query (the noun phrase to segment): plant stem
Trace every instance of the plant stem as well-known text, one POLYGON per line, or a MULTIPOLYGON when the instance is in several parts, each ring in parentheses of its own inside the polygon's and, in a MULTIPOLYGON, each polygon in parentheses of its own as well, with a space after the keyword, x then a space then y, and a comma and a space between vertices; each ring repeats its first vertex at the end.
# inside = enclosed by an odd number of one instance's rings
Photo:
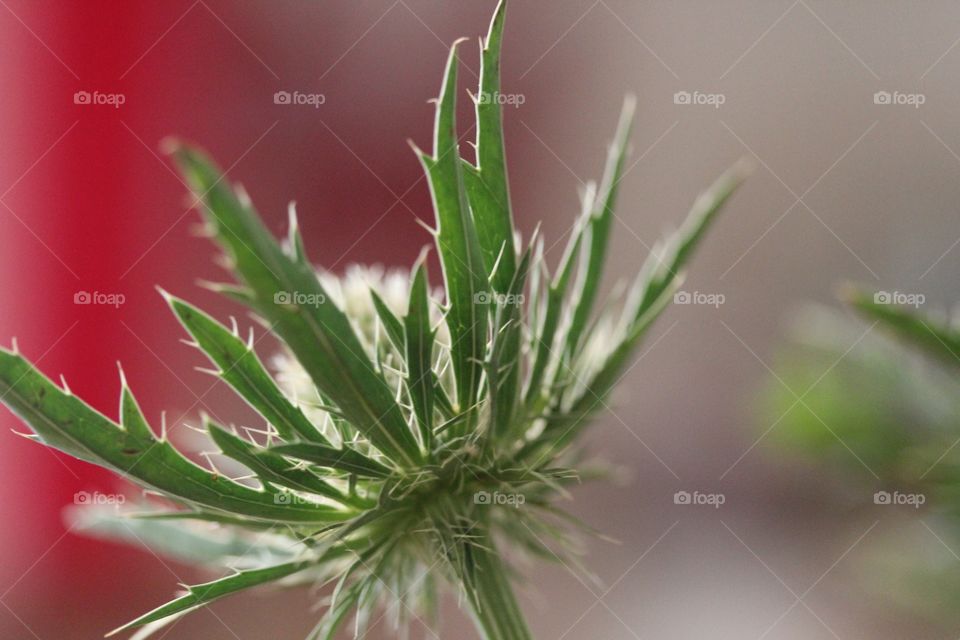
POLYGON ((473 547, 475 572, 473 584, 473 597, 468 598, 475 623, 484 640, 533 640, 519 607, 504 565, 489 536, 485 536, 473 547))

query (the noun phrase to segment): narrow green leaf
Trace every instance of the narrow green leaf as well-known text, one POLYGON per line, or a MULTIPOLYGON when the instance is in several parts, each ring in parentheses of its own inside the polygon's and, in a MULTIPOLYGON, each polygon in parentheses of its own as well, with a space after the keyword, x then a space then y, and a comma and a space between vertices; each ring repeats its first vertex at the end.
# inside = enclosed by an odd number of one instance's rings
POLYGON ((451 50, 436 110, 433 156, 418 154, 427 173, 438 227, 435 238, 442 264, 449 310, 446 316, 451 335, 453 368, 456 381, 457 401, 461 410, 468 410, 475 404, 483 368, 488 328, 489 286, 477 234, 464 191, 461 162, 458 150, 455 114, 458 58, 456 43, 451 50))
POLYGON ((676 286, 695 250, 724 205, 751 172, 750 164, 742 159, 725 172, 705 191, 699 195, 682 225, 668 240, 662 251, 653 253, 648 257, 627 307, 633 318, 639 319, 670 289, 676 286))
POLYGON ((390 470, 377 462, 362 454, 347 447, 340 449, 334 447, 312 443, 295 443, 273 446, 268 451, 356 475, 374 478, 385 478, 391 474, 390 470))
POLYGON ((250 538, 238 529, 210 526, 205 523, 186 523, 181 520, 148 518, 143 514, 118 513, 115 507, 107 505, 75 505, 66 510, 65 517, 72 531, 104 539, 126 542, 135 546, 145 546, 159 555, 186 563, 209 566, 222 566, 224 562, 241 560, 252 565, 275 564, 293 559, 293 550, 286 544, 275 544, 262 536, 255 547, 251 549, 250 538))
POLYGON ((326 611, 322 619, 308 637, 307 640, 335 640, 337 633, 346 620, 348 615, 357 605, 364 583, 357 581, 339 593, 337 598, 326 611))
POLYGON ((265 568, 240 571, 220 579, 197 585, 187 586, 187 593, 110 632, 109 636, 162 619, 175 614, 191 610, 223 597, 249 588, 276 581, 310 567, 314 563, 307 561, 301 561, 281 564, 265 568))
POLYGON ((311 266, 290 258, 266 229, 247 199, 242 199, 222 181, 220 172, 198 151, 178 146, 173 153, 186 178, 204 203, 203 212, 216 231, 218 240, 232 257, 236 273, 255 295, 255 310, 272 324, 277 334, 286 342, 320 390, 333 401, 350 423, 396 464, 413 468, 420 460, 419 448, 389 387, 366 355, 347 316, 330 301, 311 266))
POLYGON ((199 346, 220 369, 220 375, 242 398, 262 415, 277 431, 281 438, 288 440, 303 439, 323 443, 328 442, 297 406, 288 400, 257 356, 252 347, 204 312, 180 299, 163 292, 166 299, 180 321, 199 346))
POLYGON ((501 0, 492 19, 487 37, 483 40, 479 89, 475 102, 477 129, 476 144, 477 166, 464 162, 464 181, 487 271, 494 289, 502 293, 507 291, 513 279, 516 266, 516 252, 502 128, 502 110, 500 72, 500 62, 506 1, 501 0))
POLYGON ((624 310, 624 324, 622 339, 609 353, 603 363, 585 384, 583 392, 566 410, 559 410, 548 418, 547 426, 537 440, 524 448, 523 457, 546 446, 548 452, 557 452, 571 442, 582 430, 591 414, 604 404, 610 391, 619 379, 631 356, 647 331, 669 302, 679 282, 682 271, 706 230, 729 198, 746 177, 749 167, 742 160, 721 176, 714 184, 698 197, 681 228, 671 236, 664 251, 653 253, 648 257, 624 310))
POLYGON ((444 418, 449 419, 454 417, 456 413, 454 406, 447 393, 440 381, 439 377, 434 371, 432 375, 433 381, 433 391, 435 403, 435 407, 439 410, 444 418))
MULTIPOLYGON (((260 520, 254 520, 244 517, 228 515, 223 513, 199 509, 191 510, 154 512, 148 513, 134 513, 129 516, 138 519, 164 521, 168 520, 181 521, 192 521, 214 523, 224 525, 233 525, 251 530, 267 531, 276 530, 276 524, 260 520)), ((340 526, 341 522, 331 526, 340 526)))
POLYGON ((520 393, 522 325, 522 320, 525 288, 530 265, 531 253, 529 248, 524 254, 512 282, 505 293, 498 295, 494 334, 487 374, 492 428, 493 433, 487 442, 504 437, 523 423, 516 420, 518 399, 520 393))
POLYGON ((649 308, 644 316, 639 319, 619 344, 613 349, 597 372, 590 379, 579 397, 574 402, 571 408, 549 417, 539 440, 549 446, 549 451, 555 453, 562 450, 578 436, 587 424, 590 416, 605 405, 610 392, 617 382, 640 341, 669 302, 669 296, 662 296, 657 305, 649 308))
POLYGON ((222 283, 199 280, 198 283, 201 287, 225 297, 246 306, 253 306, 255 303, 255 299, 250 289, 244 286, 231 283, 222 283))
POLYGON ((842 294, 846 301, 868 318, 879 321, 888 329, 902 339, 936 357, 950 366, 960 366, 960 330, 911 310, 892 304, 884 298, 885 292, 873 294, 848 287, 842 294))
POLYGON ((323 480, 311 471, 297 467, 281 455, 248 442, 207 419, 204 425, 214 441, 224 454, 242 464, 258 475, 263 481, 304 492, 318 494, 348 505, 358 506, 357 501, 323 480))
POLYGON ((538 403, 544 377, 551 361, 558 359, 563 355, 562 348, 554 346, 564 302, 584 233, 590 218, 593 200, 593 190, 589 190, 584 194, 583 215, 572 231, 556 274, 546 290, 546 302, 542 320, 536 332, 534 361, 528 381, 525 398, 528 410, 538 403))
POLYGON ((528 278, 527 293, 530 302, 525 315, 525 323, 529 329, 525 334, 526 341, 525 351, 529 353, 535 353, 536 336, 542 324, 545 305, 545 291, 549 284, 550 275, 544 255, 544 241, 538 227, 527 246, 531 253, 531 264, 528 278))
POLYGON ((565 354, 573 354, 579 347, 583 332, 590 318, 600 285, 620 180, 622 176, 635 108, 635 100, 630 96, 624 103, 613 142, 609 149, 603 176, 585 232, 588 242, 581 243, 580 272, 573 297, 574 305, 571 323, 566 336, 565 354))
POLYGON ((404 347, 404 342, 403 325, 401 322, 377 292, 371 289, 370 292, 376 311, 385 329, 388 337, 394 346, 398 351, 402 352, 404 347))
POLYGON ((293 523, 303 522, 318 523, 342 521, 351 515, 347 512, 321 505, 309 504, 276 504, 273 494, 248 488, 218 474, 211 473, 186 459, 164 439, 157 440, 125 385, 122 394, 123 427, 111 421, 71 394, 59 388, 18 354, 0 349, 0 398, 31 427, 44 443, 86 460, 111 469, 173 498, 219 510, 254 518, 293 523))
POLYGON ((410 291, 408 312, 403 321, 406 339, 405 349, 408 373, 408 387, 424 448, 429 456, 433 446, 434 374, 432 367, 432 356, 434 340, 434 333, 431 328, 428 285, 425 263, 421 263, 415 273, 410 291))
POLYGON ((309 260, 307 256, 305 245, 300 229, 296 209, 295 203, 291 202, 288 208, 288 227, 287 250, 291 258, 300 263, 309 265, 309 260))

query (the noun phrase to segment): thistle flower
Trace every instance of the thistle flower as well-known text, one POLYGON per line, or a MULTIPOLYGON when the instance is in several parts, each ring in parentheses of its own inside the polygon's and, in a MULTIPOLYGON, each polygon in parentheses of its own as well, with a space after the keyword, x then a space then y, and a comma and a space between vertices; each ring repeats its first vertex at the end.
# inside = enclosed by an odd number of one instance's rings
POLYGON ((553 559, 571 550, 572 534, 553 502, 577 478, 578 438, 622 374, 634 350, 669 300, 695 247, 745 173, 738 164, 697 199, 684 225, 647 260, 629 294, 595 311, 633 115, 633 100, 626 101, 601 182, 584 190, 582 206, 557 270, 548 269, 540 236, 523 243, 514 231, 505 164, 499 101, 481 98, 499 93, 499 58, 505 12, 501 1, 482 46, 482 69, 476 102, 476 162, 461 158, 454 115, 458 65, 456 43, 450 53, 437 105, 432 153, 416 150, 428 178, 436 221, 434 238, 443 273, 443 296, 432 293, 423 254, 409 276, 354 266, 338 280, 311 265, 292 209, 289 237, 281 244, 269 234, 246 194, 231 187, 202 152, 176 143, 169 150, 197 197, 201 213, 240 284, 219 287, 258 315, 284 345, 272 376, 249 341, 184 300, 164 293, 174 313, 229 386, 260 414, 264 423, 231 428, 204 417, 202 428, 225 456, 250 472, 234 477, 192 463, 149 426, 124 379, 116 423, 47 379, 16 351, 0 351, 0 398, 33 429, 33 438, 84 460, 105 466, 168 500, 173 508, 130 514, 124 521, 85 511, 104 535, 128 532, 193 562, 233 572, 200 585, 120 628, 144 627, 141 638, 173 619, 218 598, 267 582, 333 584, 312 639, 332 638, 351 615, 358 634, 381 608, 403 629, 412 616, 431 617, 442 585, 457 592, 484 639, 523 640, 532 637, 514 595, 513 561, 519 553, 553 559))

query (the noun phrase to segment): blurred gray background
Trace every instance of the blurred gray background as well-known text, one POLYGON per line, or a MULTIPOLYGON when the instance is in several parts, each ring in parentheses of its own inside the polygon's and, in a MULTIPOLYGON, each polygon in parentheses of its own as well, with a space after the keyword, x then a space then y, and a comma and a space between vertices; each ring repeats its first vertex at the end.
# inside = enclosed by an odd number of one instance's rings
POLYGON ((850 513, 834 506, 821 474, 764 447, 767 428, 753 416, 754 397, 792 310, 808 299, 832 303, 835 284, 847 279, 880 289, 924 293, 929 308, 947 308, 957 301, 960 225, 957 209, 960 136, 957 126, 960 14, 951 3, 793 3, 720 2, 642 3, 600 1, 541 8, 529 2, 513 6, 512 34, 522 30, 531 55, 507 48, 507 83, 529 99, 509 120, 511 140, 533 145, 510 165, 524 220, 547 217, 547 236, 563 231, 565 220, 548 212, 572 209, 570 185, 599 172, 598 138, 609 135, 619 94, 633 90, 640 103, 634 146, 635 167, 624 181, 611 272, 630 275, 658 234, 679 220, 695 192, 739 154, 753 158, 757 171, 735 198, 696 262, 683 289, 725 295, 723 306, 675 306, 665 314, 615 398, 612 412, 590 436, 596 452, 635 471, 624 487, 585 486, 572 509, 623 545, 594 544, 588 562, 613 589, 589 590, 561 568, 533 578, 547 600, 534 624, 545 638, 849 638, 956 637, 956 630, 927 624, 861 593, 854 560, 859 546, 893 523, 889 510, 850 513), (676 489, 724 494, 726 502, 720 509, 675 506, 671 497, 676 489), (720 94, 722 105, 674 104, 675 92, 720 94), (884 90, 896 101, 921 104, 876 104, 874 94, 884 90))

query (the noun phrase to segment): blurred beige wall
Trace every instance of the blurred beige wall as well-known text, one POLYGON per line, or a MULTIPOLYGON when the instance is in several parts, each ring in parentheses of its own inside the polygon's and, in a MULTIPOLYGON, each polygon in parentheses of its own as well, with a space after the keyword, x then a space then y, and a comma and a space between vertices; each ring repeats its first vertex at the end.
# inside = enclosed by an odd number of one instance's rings
MULTIPOLYGON (((877 288, 925 293, 930 308, 948 307, 960 298, 956 275, 960 269, 960 179, 960 85, 960 8, 955 3, 861 2, 602 2, 514 3, 507 43, 507 90, 525 93, 528 103, 507 115, 509 140, 522 149, 511 157, 512 180, 526 228, 544 216, 548 239, 565 230, 574 211, 577 180, 597 177, 622 93, 635 92, 639 98, 633 168, 624 181, 610 276, 632 275, 660 232, 679 222, 697 191, 740 155, 753 158, 757 172, 734 200, 696 260, 684 290, 724 294, 722 307, 675 306, 660 320, 638 365, 628 374, 602 426, 591 434, 596 452, 634 470, 633 480, 623 488, 583 487, 573 508, 593 525, 623 541, 621 546, 593 544, 588 562, 614 589, 568 632, 567 638, 759 638, 951 637, 875 600, 853 596, 856 548, 873 521, 846 515, 832 505, 815 471, 775 456, 755 439, 769 426, 754 423, 750 404, 791 310, 806 300, 831 301, 836 283, 850 279, 877 288), (718 510, 676 507, 671 498, 677 489, 724 493, 727 502, 718 510), (677 91, 708 104, 674 104, 677 91)), ((535 624, 545 637, 560 637, 596 599, 563 568, 537 575, 548 600, 535 624)), ((866 536, 876 536, 887 523, 883 520, 866 536)))

